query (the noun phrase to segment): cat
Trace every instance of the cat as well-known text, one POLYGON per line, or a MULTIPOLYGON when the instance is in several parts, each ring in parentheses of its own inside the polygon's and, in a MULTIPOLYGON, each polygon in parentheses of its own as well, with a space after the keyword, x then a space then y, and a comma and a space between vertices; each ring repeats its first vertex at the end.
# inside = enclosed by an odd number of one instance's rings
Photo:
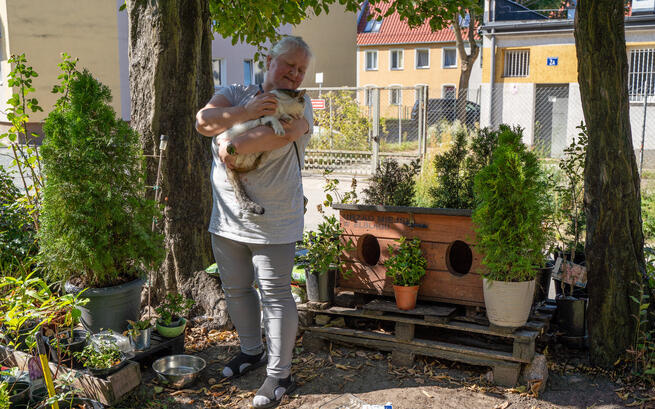
MULTIPOLYGON (((278 136, 286 134, 280 120, 300 119, 304 115, 305 102, 304 98, 305 90, 276 89, 271 91, 278 100, 276 111, 273 115, 268 115, 236 125, 217 136, 216 141, 223 139, 230 141, 236 136, 248 130, 261 125, 270 125, 278 136)), ((236 199, 240 208, 245 211, 260 215, 265 214, 265 209, 260 205, 254 202, 247 194, 240 179, 239 174, 248 172, 257 168, 266 159, 270 151, 245 154, 238 154, 234 156, 233 170, 226 166, 227 178, 234 190, 236 199)))

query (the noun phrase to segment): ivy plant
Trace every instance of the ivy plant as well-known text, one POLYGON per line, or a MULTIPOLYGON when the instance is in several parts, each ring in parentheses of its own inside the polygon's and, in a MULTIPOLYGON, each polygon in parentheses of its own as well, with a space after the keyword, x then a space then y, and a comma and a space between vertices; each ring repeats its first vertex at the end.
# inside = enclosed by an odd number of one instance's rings
POLYGON ((391 278, 394 285, 401 286, 415 286, 420 285, 421 279, 425 276, 426 272, 427 262, 420 248, 421 241, 417 238, 408 241, 405 237, 401 237, 395 241, 398 243, 397 247, 390 245, 388 247, 389 257, 384 263, 386 270, 386 276, 391 278))
POLYGON ((545 180, 537 156, 522 143, 522 131, 520 127, 511 128, 501 124, 497 147, 490 164, 482 169, 475 178, 474 188, 477 204, 473 212, 473 220, 477 236, 477 248, 484 257, 482 262, 487 268, 485 278, 498 281, 528 281, 534 279, 537 267, 541 267, 543 263, 542 251, 545 246, 547 238, 542 225, 547 215, 547 192, 545 180))

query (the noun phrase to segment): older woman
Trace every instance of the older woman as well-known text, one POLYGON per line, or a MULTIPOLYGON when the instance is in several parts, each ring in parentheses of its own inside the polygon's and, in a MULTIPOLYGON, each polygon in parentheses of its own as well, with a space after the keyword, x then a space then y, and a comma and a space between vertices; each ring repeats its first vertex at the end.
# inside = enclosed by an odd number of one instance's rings
MULTIPOLYGON (((304 117, 284 124, 285 136, 277 136, 269 126, 259 126, 236 137, 229 143, 215 138, 212 145, 213 159, 211 174, 213 193, 213 207, 209 228, 212 238, 212 245, 227 302, 228 311, 239 335, 241 352, 226 364, 222 374, 226 377, 237 377, 267 362, 267 378, 254 397, 253 405, 256 409, 275 406, 284 395, 292 391, 296 385, 291 374, 291 363, 298 322, 298 316, 290 285, 296 242, 302 238, 303 226, 303 195, 300 168, 313 126, 311 104, 306 96, 304 117), (272 151, 267 160, 254 170, 242 175, 241 180, 249 196, 267 210, 263 215, 242 212, 238 205, 232 188, 226 179, 225 166, 231 166, 235 155, 263 151, 272 151), (268 348, 263 347, 260 320, 260 300, 253 285, 256 281, 260 293, 268 348)), ((299 37, 287 36, 273 46, 266 60, 266 75, 262 86, 248 86, 234 85, 220 89, 197 115, 196 127, 199 133, 214 137, 236 124, 274 113, 277 101, 270 91, 274 89, 297 89, 302 82, 311 57, 310 47, 299 37)))

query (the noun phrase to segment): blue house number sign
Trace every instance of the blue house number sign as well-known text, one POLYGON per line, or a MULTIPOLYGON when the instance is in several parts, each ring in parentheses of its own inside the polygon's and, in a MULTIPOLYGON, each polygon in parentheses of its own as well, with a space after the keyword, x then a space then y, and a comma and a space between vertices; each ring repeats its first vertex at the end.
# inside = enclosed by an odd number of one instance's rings
POLYGON ((558 64, 558 57, 547 57, 547 66, 557 66, 558 64))

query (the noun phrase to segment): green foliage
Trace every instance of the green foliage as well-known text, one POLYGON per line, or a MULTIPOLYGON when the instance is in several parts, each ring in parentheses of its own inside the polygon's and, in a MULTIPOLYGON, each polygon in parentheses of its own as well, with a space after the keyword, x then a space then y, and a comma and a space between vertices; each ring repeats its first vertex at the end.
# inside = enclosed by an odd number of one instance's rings
POLYGON ((642 192, 641 201, 641 210, 643 223, 643 227, 644 241, 647 242, 652 241, 655 237, 655 192, 642 192))
POLYGON ((361 114, 359 105, 353 93, 348 91, 330 91, 322 96, 331 105, 331 109, 318 110, 314 111, 314 125, 320 127, 318 132, 311 138, 309 148, 314 149, 357 150, 368 150, 370 146, 368 135, 371 121, 361 114))
POLYGON ((44 326, 54 327, 54 333, 58 332, 57 328, 61 326, 72 327, 77 323, 81 314, 80 307, 87 303, 88 299, 82 298, 82 294, 67 294, 60 296, 53 292, 46 282, 41 278, 32 273, 20 277, 4 276, 0 277, 0 320, 4 327, 5 335, 8 335, 9 344, 18 348, 22 339, 26 338, 27 348, 32 349, 35 345, 34 335, 44 326))
POLYGON ((638 285, 638 297, 631 296, 631 300, 638 306, 638 311, 637 315, 632 315, 636 323, 635 340, 632 350, 628 351, 631 356, 633 367, 633 372, 639 377, 648 381, 651 385, 655 384, 655 315, 650 307, 651 302, 650 295, 655 287, 655 250, 651 249, 646 249, 645 253, 646 259, 646 276, 644 281, 638 284, 633 282, 633 285, 638 285))
POLYGON ((22 195, 14 184, 10 173, 0 165, 0 272, 7 274, 18 269, 20 265, 25 263, 38 252, 35 238, 35 225, 29 215, 28 210, 21 201, 22 195))
POLYGON ((172 322, 180 318, 188 313, 195 303, 192 299, 187 299, 180 294, 172 293, 168 293, 161 305, 155 309, 160 317, 160 321, 166 326, 170 326, 172 322))
POLYGON ((304 231, 302 245, 307 251, 305 254, 299 257, 299 263, 303 265, 307 271, 322 274, 327 272, 332 269, 341 269, 340 257, 343 252, 352 251, 353 247, 351 240, 342 240, 340 235, 344 234, 339 222, 334 215, 328 216, 323 215, 323 221, 318 226, 318 230, 304 231))
POLYGON ((9 392, 8 387, 9 389, 9 386, 7 382, 0 382, 0 409, 9 409, 10 407, 9 392))
POLYGON ((469 209, 474 207, 475 203, 473 188, 475 175, 485 166, 490 163, 492 154, 497 143, 498 133, 486 128, 475 131, 470 135, 465 127, 458 127, 453 135, 454 139, 450 149, 435 156, 433 164, 438 182, 429 191, 432 198, 431 207, 469 209))
POLYGON ((21 206, 25 207, 32 218, 35 229, 39 227, 38 223, 41 198, 41 190, 43 186, 39 149, 34 139, 39 135, 26 131, 30 113, 44 111, 39 105, 37 99, 28 97, 28 95, 36 90, 32 86, 32 80, 39 75, 28 65, 25 54, 11 56, 7 61, 15 67, 8 75, 8 87, 18 89, 7 102, 8 108, 6 115, 11 124, 9 131, 0 135, 0 146, 10 146, 13 159, 12 165, 17 168, 25 192, 21 206))
POLYGON ((546 217, 546 192, 544 178, 536 155, 528 150, 522 142, 522 131, 519 127, 513 128, 501 124, 497 147, 490 164, 481 170, 476 177, 474 188, 477 204, 473 212, 473 217, 478 243, 477 248, 484 256, 482 261, 488 270, 485 275, 489 279, 499 281, 523 281, 535 279, 536 269, 543 264, 542 251, 545 245, 546 237, 542 225, 546 217))
MULTIPOLYGON (((325 169, 323 175, 325 181, 325 185, 323 189, 326 195, 326 198, 322 204, 327 207, 331 207, 336 198, 336 203, 357 204, 358 200, 356 189, 357 187, 357 181, 355 177, 352 178, 351 183, 350 190, 342 194, 339 192, 338 188, 340 181, 335 178, 331 178, 333 170, 329 169, 325 169)), ((318 210, 322 213, 322 207, 318 210)))
POLYGON ((426 273, 427 262, 421 251, 419 238, 415 238, 409 241, 405 237, 401 237, 395 241, 399 244, 396 249, 393 245, 388 245, 389 257, 384 263, 386 270, 386 276, 391 278, 394 285, 401 286, 413 286, 420 285, 420 281, 426 273))
POLYGON ((576 128, 580 129, 580 133, 564 151, 564 155, 558 163, 559 177, 551 182, 554 200, 553 213, 553 227, 556 235, 556 239, 560 242, 559 247, 564 251, 571 254, 573 260, 575 251, 583 241, 586 222, 584 202, 584 172, 588 139, 586 126, 582 123, 576 128))
POLYGON ((138 321, 127 320, 129 325, 127 333, 134 338, 139 336, 142 330, 145 330, 152 327, 150 320, 146 319, 138 321))
POLYGON ((413 202, 415 190, 415 176, 420 172, 420 160, 417 159, 408 164, 400 165, 393 157, 382 161, 369 181, 369 186, 362 191, 366 196, 365 203, 375 205, 398 206, 411 206, 413 202))
POLYGON ((85 368, 102 369, 108 369, 118 364, 122 361, 123 357, 118 347, 114 343, 106 342, 102 342, 95 345, 88 343, 81 352, 74 352, 73 355, 81 362, 85 368))
POLYGON ((67 90, 55 109, 47 117, 44 127, 47 136, 42 147, 44 172, 48 180, 43 192, 42 227, 38 235, 41 245, 40 254, 54 279, 80 278, 85 286, 106 287, 130 280, 140 275, 141 269, 156 265, 163 257, 162 235, 151 231, 151 221, 160 213, 155 202, 145 199, 145 174, 138 134, 125 122, 117 118, 110 104, 111 98, 110 90, 87 72, 69 74, 66 80, 67 90))

